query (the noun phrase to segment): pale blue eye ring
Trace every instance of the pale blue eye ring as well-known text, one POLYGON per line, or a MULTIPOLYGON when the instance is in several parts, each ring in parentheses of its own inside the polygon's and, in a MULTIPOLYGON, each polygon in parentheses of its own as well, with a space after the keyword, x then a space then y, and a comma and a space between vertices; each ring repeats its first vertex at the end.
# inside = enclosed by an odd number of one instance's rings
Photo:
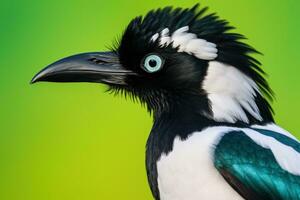
POLYGON ((146 56, 143 62, 143 68, 146 72, 151 73, 157 72, 157 71, 161 70, 161 69, 163 65, 163 60, 160 56, 153 54, 151 54, 146 56))

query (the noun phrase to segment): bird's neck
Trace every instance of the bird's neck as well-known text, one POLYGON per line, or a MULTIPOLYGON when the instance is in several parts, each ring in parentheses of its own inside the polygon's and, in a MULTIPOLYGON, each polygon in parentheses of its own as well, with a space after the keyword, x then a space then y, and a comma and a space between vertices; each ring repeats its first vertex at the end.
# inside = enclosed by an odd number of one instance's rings
POLYGON ((173 97, 166 102, 164 109, 153 110, 154 123, 152 129, 149 139, 153 141, 158 144, 155 144, 161 151, 166 153, 171 150, 174 138, 179 136, 182 140, 186 138, 193 132, 200 131, 205 128, 216 124, 213 120, 208 118, 209 112, 208 107, 209 109, 208 103, 203 97, 195 95, 187 95, 182 98, 175 98, 173 97))
POLYGON ((195 125, 198 129, 202 129, 212 124, 226 124, 234 126, 248 126, 257 124, 260 125, 272 122, 274 122, 272 115, 272 109, 267 101, 260 93, 256 93, 255 97, 251 100, 251 107, 247 103, 247 101, 234 101, 235 96, 231 97, 219 95, 214 95, 214 99, 209 99, 209 96, 204 92, 194 91, 191 90, 187 91, 183 91, 171 93, 164 92, 154 93, 148 93, 150 95, 143 99, 147 105, 149 110, 153 112, 154 120, 154 125, 163 121, 169 121, 167 122, 178 121, 181 125, 185 122, 189 123, 192 121, 196 123, 195 125), (225 104, 229 102, 231 104, 225 104))
POLYGON ((177 137, 184 139, 188 137, 188 135, 196 131, 199 131, 210 124, 209 120, 196 111, 197 109, 192 104, 188 105, 183 104, 179 106, 175 109, 174 105, 167 110, 161 111, 158 112, 154 110, 154 123, 151 132, 147 141, 146 154, 146 164, 148 179, 151 189, 155 199, 160 199, 159 195, 157 177, 158 177, 157 162, 160 158, 162 154, 168 154, 172 150, 173 146, 174 139, 177 137))
MULTIPOLYGON (((215 120, 212 116, 211 106, 207 98, 198 94, 190 92, 190 93, 182 93, 177 93, 177 96, 173 95, 160 95, 160 100, 164 99, 164 102, 160 104, 156 104, 150 105, 153 112, 154 122, 151 133, 149 139, 159 143, 154 146, 159 146, 160 150, 166 153, 171 150, 173 142, 176 136, 183 140, 187 138, 191 134, 195 132, 200 131, 208 127, 215 126, 247 127, 256 124, 263 124, 268 123, 273 121, 269 117, 268 112, 261 112, 264 120, 260 121, 256 120, 249 115, 249 121, 247 122, 240 120, 238 120, 233 123, 229 121, 219 121, 215 120)), ((265 110, 266 105, 259 102, 258 106, 259 110, 265 110)))
POLYGON ((169 112, 164 112, 154 118, 154 123, 152 129, 152 134, 160 140, 167 141, 171 144, 176 136, 182 138, 180 139, 185 139, 192 133, 196 131, 200 131, 205 128, 214 124, 214 122, 208 118, 203 114, 196 111, 196 109, 188 108, 180 108, 175 111, 169 112))

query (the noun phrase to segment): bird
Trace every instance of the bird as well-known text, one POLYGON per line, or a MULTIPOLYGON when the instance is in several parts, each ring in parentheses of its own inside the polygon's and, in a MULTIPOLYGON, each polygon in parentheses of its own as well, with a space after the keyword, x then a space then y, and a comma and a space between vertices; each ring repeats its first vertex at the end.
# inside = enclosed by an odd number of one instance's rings
POLYGON ((88 82, 106 84, 111 92, 128 96, 144 105, 153 118, 153 125, 146 144, 146 168, 149 185, 155 200, 239 200, 243 199, 250 200, 295 200, 300 199, 300 144, 296 137, 275 123, 271 104, 274 94, 266 79, 266 74, 261 64, 253 55, 261 53, 245 42, 245 36, 234 31, 235 27, 231 26, 227 20, 222 19, 215 13, 207 13, 208 7, 197 5, 188 8, 174 7, 170 6, 151 10, 143 16, 139 16, 131 20, 119 40, 108 51, 81 53, 61 59, 44 68, 33 77, 30 83, 43 82, 88 82))

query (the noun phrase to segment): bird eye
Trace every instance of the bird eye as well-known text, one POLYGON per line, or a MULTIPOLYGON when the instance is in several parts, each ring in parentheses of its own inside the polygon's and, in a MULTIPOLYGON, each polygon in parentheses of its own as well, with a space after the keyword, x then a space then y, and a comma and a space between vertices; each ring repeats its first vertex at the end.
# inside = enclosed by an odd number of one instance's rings
POLYGON ((143 64, 143 68, 146 72, 153 73, 158 71, 162 68, 163 64, 163 59, 157 55, 151 54, 153 55, 149 55, 145 57, 143 64))

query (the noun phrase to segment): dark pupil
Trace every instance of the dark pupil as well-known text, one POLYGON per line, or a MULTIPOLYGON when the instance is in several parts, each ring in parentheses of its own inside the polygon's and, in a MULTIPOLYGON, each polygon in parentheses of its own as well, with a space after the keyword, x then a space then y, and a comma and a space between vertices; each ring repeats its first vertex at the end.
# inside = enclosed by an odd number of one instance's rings
POLYGON ((157 63, 156 60, 152 59, 149 61, 149 66, 152 67, 156 67, 157 63))

